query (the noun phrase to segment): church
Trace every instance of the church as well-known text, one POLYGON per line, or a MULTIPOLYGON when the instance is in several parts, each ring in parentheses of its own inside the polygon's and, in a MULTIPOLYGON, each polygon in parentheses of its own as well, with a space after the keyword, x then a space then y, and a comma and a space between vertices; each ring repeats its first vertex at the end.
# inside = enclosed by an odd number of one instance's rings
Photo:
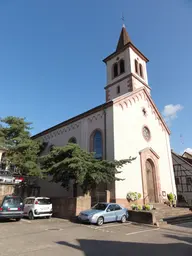
MULTIPOLYGON (((176 194, 176 190, 170 146, 170 131, 157 108, 151 96, 151 89, 148 83, 147 65, 148 59, 132 42, 124 25, 123 25, 115 51, 103 60, 106 65, 106 72, 107 80, 105 88, 106 99, 105 103, 41 132, 32 137, 35 139, 41 139, 48 144, 44 154, 48 153, 52 146, 64 146, 69 142, 78 143, 81 148, 91 152, 95 152, 98 159, 117 160, 133 157, 137 158, 130 164, 125 165, 121 170, 121 174, 117 174, 124 180, 115 182, 107 187, 110 196, 110 200, 124 205, 127 203, 126 196, 128 192, 136 192, 141 193, 141 203, 160 203, 167 199, 167 194, 171 192, 176 194)), ((72 196, 73 190, 68 190, 67 195, 72 196)), ((54 192, 56 193, 55 187, 59 184, 55 184, 54 192)))

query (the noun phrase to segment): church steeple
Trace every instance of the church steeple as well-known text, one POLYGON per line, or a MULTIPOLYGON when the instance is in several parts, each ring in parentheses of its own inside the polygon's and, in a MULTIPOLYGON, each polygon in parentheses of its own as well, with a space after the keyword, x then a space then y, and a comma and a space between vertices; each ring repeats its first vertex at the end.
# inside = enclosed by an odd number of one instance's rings
POLYGON ((120 96, 138 89, 142 87, 145 87, 149 94, 150 92, 150 88, 148 84, 147 69, 146 64, 148 60, 142 52, 138 49, 135 46, 132 42, 128 33, 124 25, 123 25, 117 45, 115 51, 103 60, 107 67, 107 84, 105 88, 106 92, 106 101, 109 101, 120 96))
POLYGON ((131 42, 131 40, 125 27, 125 25, 123 25, 120 36, 118 42, 116 49, 116 51, 118 51, 124 48, 124 46, 131 42))

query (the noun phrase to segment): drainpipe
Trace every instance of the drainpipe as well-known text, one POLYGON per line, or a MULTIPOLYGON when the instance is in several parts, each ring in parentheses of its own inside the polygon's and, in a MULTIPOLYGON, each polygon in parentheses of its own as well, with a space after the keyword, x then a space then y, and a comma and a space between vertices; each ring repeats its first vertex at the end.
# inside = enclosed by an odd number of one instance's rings
POLYGON ((103 112, 104 114, 104 157, 106 161, 107 158, 107 135, 106 120, 106 110, 105 108, 103 112))
MULTIPOLYGON (((106 109, 103 110, 104 118, 104 158, 106 161, 107 157, 107 135, 106 120, 106 109)), ((106 189, 105 187, 106 191, 106 196, 107 202, 109 201, 110 203, 110 197, 108 189, 109 190, 107 183, 106 185, 106 189)))

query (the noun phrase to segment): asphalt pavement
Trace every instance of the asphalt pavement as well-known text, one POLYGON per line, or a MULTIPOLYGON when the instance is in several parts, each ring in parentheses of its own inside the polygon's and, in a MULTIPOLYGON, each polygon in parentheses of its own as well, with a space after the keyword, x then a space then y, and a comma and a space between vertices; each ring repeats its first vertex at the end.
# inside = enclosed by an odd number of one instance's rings
POLYGON ((104 255, 117 256, 131 255, 138 256, 142 255, 169 256, 192 256, 192 227, 186 225, 182 230, 167 230, 155 227, 139 225, 132 223, 124 223, 126 224, 116 223, 106 224, 101 227, 90 225, 83 225, 59 219, 40 219, 32 221, 25 219, 20 222, 0 222, 0 255, 5 256, 17 255, 28 256, 51 256, 55 255, 58 256, 62 255, 73 256, 77 255, 92 256, 100 256, 104 255))

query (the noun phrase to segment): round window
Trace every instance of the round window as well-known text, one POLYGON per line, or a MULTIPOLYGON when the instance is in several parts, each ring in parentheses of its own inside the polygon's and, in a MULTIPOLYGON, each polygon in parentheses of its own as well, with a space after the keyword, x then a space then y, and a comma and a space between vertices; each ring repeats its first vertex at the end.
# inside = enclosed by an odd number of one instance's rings
POLYGON ((149 127, 144 126, 143 129, 143 135, 146 141, 149 141, 151 137, 151 134, 149 129, 147 128, 149 127))

